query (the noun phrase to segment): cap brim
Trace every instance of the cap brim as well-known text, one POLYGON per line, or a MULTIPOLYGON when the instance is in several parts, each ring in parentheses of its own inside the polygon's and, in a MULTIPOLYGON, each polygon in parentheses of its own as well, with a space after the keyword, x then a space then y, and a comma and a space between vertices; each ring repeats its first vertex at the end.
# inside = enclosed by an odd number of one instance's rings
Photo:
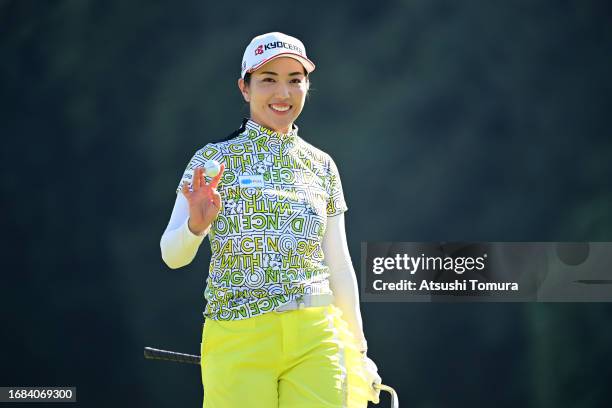
POLYGON ((277 58, 282 57, 289 57, 294 59, 300 62, 304 67, 309 74, 315 70, 315 64, 308 59, 300 55, 295 53, 285 52, 286 53, 281 53, 273 56, 261 62, 255 66, 244 72, 247 73, 251 73, 255 71, 267 63, 277 58))

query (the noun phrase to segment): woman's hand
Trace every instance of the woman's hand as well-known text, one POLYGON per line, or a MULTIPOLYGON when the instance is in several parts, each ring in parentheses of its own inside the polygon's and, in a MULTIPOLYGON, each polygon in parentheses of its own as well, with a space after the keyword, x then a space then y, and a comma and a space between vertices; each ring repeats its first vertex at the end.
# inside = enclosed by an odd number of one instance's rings
POLYGON ((362 358, 364 371, 369 384, 371 384, 371 387, 369 391, 369 401, 373 402, 374 404, 378 404, 379 402, 380 389, 376 387, 382 383, 382 379, 378 373, 378 369, 376 365, 368 356, 364 354, 362 358))
POLYGON ((216 189, 225 167, 222 162, 219 173, 208 184, 206 181, 203 167, 194 167, 192 181, 192 188, 190 192, 188 181, 182 184, 182 193, 189 203, 189 217, 188 226, 193 234, 200 235, 207 230, 219 213, 221 208, 221 198, 216 189))

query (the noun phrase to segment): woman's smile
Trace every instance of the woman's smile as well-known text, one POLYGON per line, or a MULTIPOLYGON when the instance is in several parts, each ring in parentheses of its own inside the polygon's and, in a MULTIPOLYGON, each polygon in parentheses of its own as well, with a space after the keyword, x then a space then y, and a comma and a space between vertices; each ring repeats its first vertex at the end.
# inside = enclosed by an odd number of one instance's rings
POLYGON ((270 104, 269 107, 277 114, 281 115, 285 114, 290 110, 292 106, 288 104, 270 104))

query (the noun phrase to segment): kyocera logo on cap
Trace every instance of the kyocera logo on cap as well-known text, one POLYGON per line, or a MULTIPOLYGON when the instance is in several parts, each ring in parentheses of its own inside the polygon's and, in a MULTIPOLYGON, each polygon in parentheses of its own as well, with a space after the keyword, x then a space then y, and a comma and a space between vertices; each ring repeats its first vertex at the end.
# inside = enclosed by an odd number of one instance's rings
POLYGON ((244 53, 241 71, 241 76, 243 79, 247 72, 253 72, 264 64, 278 57, 290 57, 299 61, 309 73, 315 70, 315 64, 307 58, 305 48, 302 42, 296 38, 279 32, 271 32, 254 37, 247 47, 244 53))

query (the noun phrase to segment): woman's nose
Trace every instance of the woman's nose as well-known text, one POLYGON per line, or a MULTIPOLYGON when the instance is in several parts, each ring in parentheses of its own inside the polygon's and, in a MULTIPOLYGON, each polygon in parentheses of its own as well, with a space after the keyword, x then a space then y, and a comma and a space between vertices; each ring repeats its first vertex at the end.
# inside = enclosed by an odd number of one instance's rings
POLYGON ((285 97, 289 97, 290 93, 289 92, 289 88, 286 84, 280 83, 278 87, 277 88, 277 92, 278 96, 285 97))

